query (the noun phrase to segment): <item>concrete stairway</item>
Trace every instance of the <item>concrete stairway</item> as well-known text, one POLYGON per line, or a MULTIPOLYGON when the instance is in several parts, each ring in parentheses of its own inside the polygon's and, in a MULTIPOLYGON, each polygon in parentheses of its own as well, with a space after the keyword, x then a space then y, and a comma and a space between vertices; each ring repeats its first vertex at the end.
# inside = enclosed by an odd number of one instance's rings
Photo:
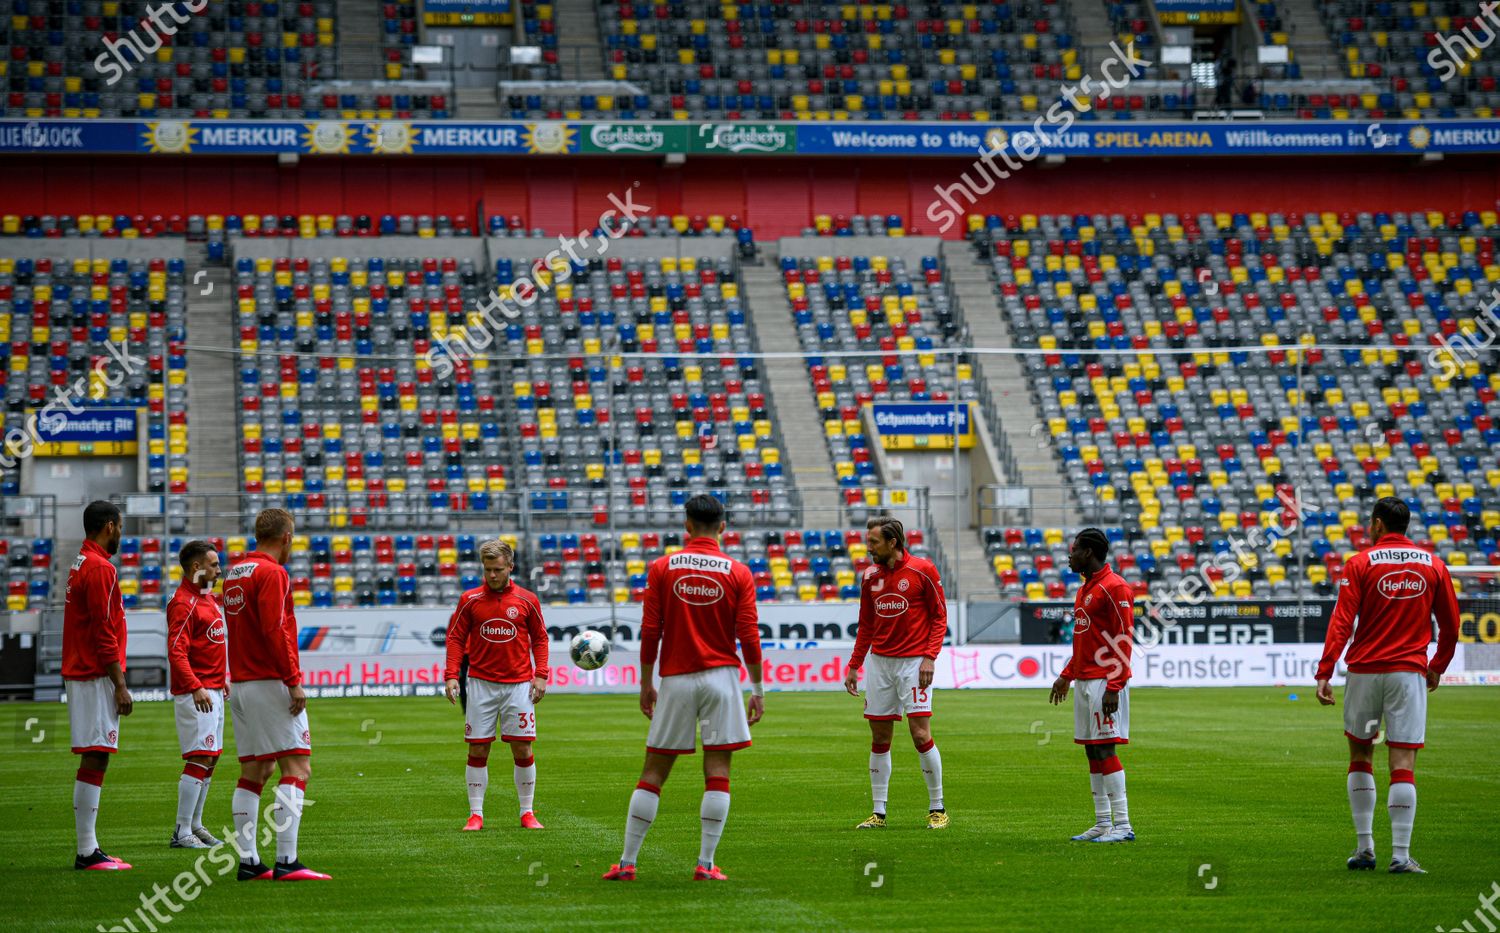
POLYGON ((380 20, 381 4, 363 0, 338 0, 336 8, 340 79, 363 81, 384 79, 380 54, 380 20))
POLYGON ((1077 27, 1075 45, 1084 52, 1080 57, 1084 74, 1098 75, 1098 66, 1106 58, 1113 54, 1110 49, 1110 43, 1116 39, 1103 0, 1078 0, 1073 4, 1072 11, 1077 27))
MULTIPOLYGON (((1035 406, 1021 356, 981 353, 977 358, 981 374, 989 390, 995 418, 999 423, 999 440, 1003 437, 1016 471, 1008 481, 1032 490, 1032 514, 1007 516, 1003 520, 1051 525, 1072 525, 1080 522, 1076 506, 1066 489, 1060 466, 1054 458, 1047 430, 1035 406)), ((1010 331, 1005 323, 989 270, 979 261, 969 243, 950 241, 943 243, 943 255, 947 273, 964 314, 973 346, 983 348, 1008 348, 1013 346, 1010 331)))
POLYGON ((1301 66, 1302 77, 1306 79, 1334 79, 1346 77, 1338 52, 1334 49, 1327 28, 1318 13, 1315 0, 1282 0, 1283 25, 1288 33, 1294 61, 1301 66))
MULTIPOLYGON (((823 432, 823 426, 804 361, 799 358, 777 358, 764 361, 763 381, 774 406, 784 444, 782 459, 799 492, 803 506, 803 523, 810 527, 833 527, 839 524, 840 500, 837 493, 834 467, 823 432)), ((741 268, 750 315, 755 324, 761 351, 769 353, 797 353, 801 351, 773 246, 763 245, 764 261, 757 265, 743 264, 741 268)))
POLYGON ((558 40, 558 58, 564 80, 586 81, 605 80, 602 46, 599 30, 599 14, 594 0, 559 0, 554 7, 558 40))
MULTIPOLYGON (((190 494, 236 494, 240 488, 238 461, 240 434, 238 415, 238 355, 192 350, 188 351, 188 426, 190 469, 189 490, 190 494)), ((188 344, 219 348, 237 347, 238 341, 233 321, 230 276, 226 267, 207 265, 205 248, 200 244, 187 245, 188 304, 187 309, 188 344)), ((229 519, 207 522, 213 527, 203 527, 201 503, 197 505, 190 529, 193 534, 226 533, 229 519)), ((214 499, 214 510, 225 510, 234 506, 231 499, 214 499)))

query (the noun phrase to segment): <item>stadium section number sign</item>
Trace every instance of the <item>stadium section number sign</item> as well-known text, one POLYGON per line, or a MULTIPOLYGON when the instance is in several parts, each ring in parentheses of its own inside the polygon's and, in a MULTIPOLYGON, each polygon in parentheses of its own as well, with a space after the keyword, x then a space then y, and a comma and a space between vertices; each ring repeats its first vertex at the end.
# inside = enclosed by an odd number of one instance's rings
POLYGON ((883 448, 887 450, 952 449, 956 437, 960 448, 967 449, 975 445, 971 403, 956 405, 945 403, 898 403, 876 402, 868 405, 883 448))
MULTIPOLYGON (((76 412, 66 409, 52 411, 35 419, 37 441, 33 451, 36 456, 135 456, 138 452, 138 411, 133 408, 113 408, 85 407, 76 412)), ((32 411, 28 410, 27 423, 32 423, 32 411)))

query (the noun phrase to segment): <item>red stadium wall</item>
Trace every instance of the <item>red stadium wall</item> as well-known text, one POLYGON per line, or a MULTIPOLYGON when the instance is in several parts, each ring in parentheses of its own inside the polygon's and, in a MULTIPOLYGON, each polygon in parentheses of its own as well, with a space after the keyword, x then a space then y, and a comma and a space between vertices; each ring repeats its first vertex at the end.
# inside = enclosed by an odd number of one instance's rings
MULTIPOLYGON (((738 214, 762 239, 797 234, 817 214, 900 214, 913 232, 937 233, 926 212, 936 186, 951 186, 970 165, 962 160, 763 158, 690 158, 683 166, 667 167, 650 158, 306 158, 286 168, 265 157, 11 157, 0 160, 0 214, 318 213, 471 215, 482 198, 489 213, 516 214, 554 234, 594 228, 612 193, 621 196, 638 181, 633 198, 659 214, 738 214)), ((1075 160, 1054 169, 1035 163, 996 185, 973 209, 985 213, 1108 213, 1234 211, 1484 210, 1500 205, 1500 163, 1492 159, 1453 159, 1435 164, 1369 157, 1354 159, 1157 159, 1075 160)), ((959 224, 947 236, 961 236, 959 224)))

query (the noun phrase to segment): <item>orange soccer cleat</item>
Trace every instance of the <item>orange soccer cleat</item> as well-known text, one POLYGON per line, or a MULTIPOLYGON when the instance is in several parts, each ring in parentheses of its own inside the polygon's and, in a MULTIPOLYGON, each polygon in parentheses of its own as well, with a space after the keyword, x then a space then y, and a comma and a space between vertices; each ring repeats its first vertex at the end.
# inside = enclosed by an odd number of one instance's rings
POLYGON ((601 876, 603 880, 626 881, 632 881, 636 880, 636 869, 634 865, 623 866, 619 864, 614 864, 601 876))
POLYGON ((700 866, 696 866, 693 880, 698 881, 707 880, 722 881, 728 880, 727 877, 716 864, 708 868, 700 866))
POLYGON ((472 814, 462 828, 462 831, 480 831, 483 827, 483 819, 482 815, 476 814, 472 814))
POLYGON ((543 829, 544 827, 535 816, 533 812, 528 810, 520 816, 520 824, 523 828, 537 830, 543 829))

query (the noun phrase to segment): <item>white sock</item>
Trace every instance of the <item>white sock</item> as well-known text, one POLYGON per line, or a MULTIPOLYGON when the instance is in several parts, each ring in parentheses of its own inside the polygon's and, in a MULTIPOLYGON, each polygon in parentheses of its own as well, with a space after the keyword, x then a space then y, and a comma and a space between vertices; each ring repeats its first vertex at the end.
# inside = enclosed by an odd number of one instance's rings
POLYGON ((1372 823, 1376 805, 1376 785, 1371 770, 1353 770, 1353 764, 1347 775, 1347 792, 1355 830, 1357 835, 1357 847, 1359 851, 1374 851, 1372 823))
POLYGON ((930 809, 939 810, 944 808, 943 798, 941 757, 936 745, 930 743, 928 748, 919 754, 919 761, 923 776, 929 792, 930 804, 930 809))
POLYGON ((261 860, 258 854, 257 839, 257 826, 260 797, 263 786, 241 778, 232 796, 232 816, 235 833, 234 843, 243 864, 260 864, 261 860))
POLYGON ((882 815, 886 814, 889 782, 892 771, 892 762, 889 743, 872 746, 869 762, 870 777, 874 812, 882 815))
POLYGON ((274 790, 275 803, 269 817, 276 834, 276 859, 278 863, 290 863, 297 860, 298 835, 303 811, 303 803, 305 796, 305 783, 298 778, 284 777, 274 790))
POLYGON ((722 835, 730 806, 729 779, 725 778, 708 778, 700 809, 701 836, 698 866, 710 869, 714 863, 714 853, 722 835))
POLYGON ((211 772, 202 779, 198 797, 195 803, 192 817, 191 830, 196 831, 205 828, 202 817, 205 804, 212 778, 211 772))
POLYGON ((660 800, 659 796, 660 790, 655 786, 641 780, 631 797, 627 817, 624 847, 620 862, 621 866, 633 866, 636 862, 639 851, 644 839, 656 816, 660 800))
POLYGON ((1392 859, 1397 862, 1409 859, 1409 850, 1417 803, 1417 796, 1412 771, 1392 771, 1392 780, 1388 793, 1388 809, 1392 832, 1392 859))
POLYGON ((1104 775, 1099 773, 1090 773, 1090 783, 1097 826, 1107 827, 1111 825, 1111 811, 1110 802, 1104 787, 1104 775))
POLYGON ((1117 758, 1105 760, 1113 762, 1114 771, 1102 774, 1103 785, 1110 806, 1113 825, 1117 831, 1128 831, 1130 827, 1127 805, 1125 773, 1117 758))
POLYGON ((90 769, 80 767, 76 775, 73 798, 77 844, 77 855, 90 856, 98 847, 95 828, 104 775, 104 771, 90 769))
POLYGON ((480 759, 470 755, 465 771, 469 805, 472 815, 483 816, 484 800, 488 783, 487 759, 480 759))
POLYGON ((178 802, 175 829, 176 835, 185 835, 190 833, 192 828, 194 809, 198 806, 206 772, 196 764, 188 763, 179 777, 178 786, 178 802))
POLYGON ((536 778, 536 767, 534 763, 534 756, 527 756, 524 765, 516 761, 513 773, 513 777, 517 795, 520 812, 522 814, 532 811, 534 798, 536 778))

